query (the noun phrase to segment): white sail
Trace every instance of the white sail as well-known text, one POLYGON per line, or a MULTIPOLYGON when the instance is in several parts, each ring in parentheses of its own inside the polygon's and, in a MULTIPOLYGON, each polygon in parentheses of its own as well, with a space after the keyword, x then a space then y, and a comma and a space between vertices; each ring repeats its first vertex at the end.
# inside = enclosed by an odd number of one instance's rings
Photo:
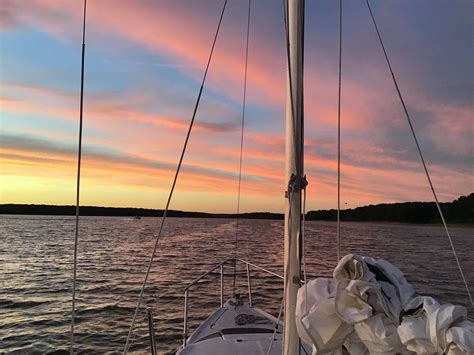
POLYGON ((416 296, 413 288, 400 270, 385 260, 348 254, 340 261, 333 274, 333 278, 320 278, 310 281, 299 290, 296 315, 299 333, 302 339, 313 346, 313 354, 323 354, 341 351, 343 346, 351 354, 474 354, 474 323, 467 319, 467 312, 465 307, 448 304, 441 305, 431 297, 423 296, 416 296))

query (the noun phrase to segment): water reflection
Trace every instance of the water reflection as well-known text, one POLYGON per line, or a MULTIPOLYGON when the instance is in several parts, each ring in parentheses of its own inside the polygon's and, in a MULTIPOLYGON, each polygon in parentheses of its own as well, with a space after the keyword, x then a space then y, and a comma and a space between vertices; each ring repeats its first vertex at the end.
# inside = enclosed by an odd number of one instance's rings
MULTIPOLYGON (((42 352, 68 349, 74 219, 62 217, 0 216, 0 342, 5 351, 42 352)), ((81 220, 79 252, 77 334, 78 348, 85 352, 120 352, 123 347, 159 220, 152 218, 115 218, 86 217, 81 220)), ((168 353, 176 349, 181 341, 183 306, 183 293, 185 286, 200 274, 234 253, 235 221, 218 219, 182 219, 170 218, 167 222, 146 291, 144 302, 153 309, 159 350, 168 353)), ((419 293, 430 294, 442 301, 447 301, 466 305, 468 300, 446 237, 441 227, 372 223, 342 223, 342 251, 385 258, 401 268, 419 293)), ((237 254, 282 275, 283 225, 281 221, 245 220, 239 222, 240 230, 237 254)), ((330 275, 336 263, 335 224, 327 222, 306 222, 306 261, 308 276, 330 275)), ((194 328, 220 303, 219 274, 190 295, 190 329, 194 328)), ((252 284, 255 304, 276 315, 280 308, 282 285, 280 280, 271 278, 259 271, 252 270, 252 284)), ((469 282, 474 285, 473 227, 453 227, 451 231, 469 282)), ((140 312, 132 350, 140 352, 148 349, 149 343, 145 312, 140 312)), ((246 291, 246 274, 242 266, 237 286, 243 295, 246 291)), ((231 267, 226 272, 225 292, 230 297, 232 272, 231 267)), ((469 312, 474 315, 472 307, 469 312)))

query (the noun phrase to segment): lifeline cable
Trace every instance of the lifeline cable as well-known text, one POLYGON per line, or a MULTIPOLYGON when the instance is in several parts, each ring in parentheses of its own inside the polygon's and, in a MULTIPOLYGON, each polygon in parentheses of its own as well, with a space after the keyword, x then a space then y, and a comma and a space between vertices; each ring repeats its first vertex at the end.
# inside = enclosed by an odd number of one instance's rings
POLYGON ((130 337, 132 333, 136 318, 143 296, 144 291, 151 268, 154 256, 160 239, 167 213, 169 207, 180 170, 183 161, 190 135, 194 122, 205 82, 212 57, 226 7, 227 0, 225 0, 223 6, 211 49, 197 98, 190 123, 184 143, 183 147, 172 185, 164 212, 158 234, 155 241, 154 247, 149 260, 148 266, 139 296, 137 304, 127 337, 124 352, 126 354, 128 350, 130 337))
POLYGON ((406 117, 418 151, 424 170, 426 176, 434 198, 441 219, 447 235, 454 256, 470 301, 472 306, 474 304, 473 299, 471 294, 458 257, 450 234, 442 211, 431 179, 415 132, 411 119, 403 98, 396 79, 381 36, 370 5, 369 0, 365 0, 373 23, 381 46, 389 69, 392 77, 393 81, 395 87, 406 117))

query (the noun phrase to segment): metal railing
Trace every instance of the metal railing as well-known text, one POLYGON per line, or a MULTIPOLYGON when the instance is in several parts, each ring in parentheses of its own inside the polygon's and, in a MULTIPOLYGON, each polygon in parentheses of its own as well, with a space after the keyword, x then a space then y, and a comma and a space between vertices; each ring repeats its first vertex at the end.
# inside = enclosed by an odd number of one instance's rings
POLYGON ((250 269, 251 267, 269 274, 278 278, 283 279, 283 276, 249 262, 242 259, 229 258, 218 264, 194 280, 185 288, 184 295, 184 310, 183 333, 183 347, 187 346, 188 330, 188 320, 189 298, 189 291, 201 281, 216 270, 220 268, 220 299, 221 309, 224 305, 224 267, 227 263, 236 268, 238 262, 245 264, 246 266, 248 295, 249 305, 253 307, 252 298, 252 290, 250 269))
POLYGON ((153 317, 152 313, 151 308, 147 308, 147 313, 149 330, 150 342, 151 349, 151 353, 152 355, 156 355, 157 353, 155 337, 155 333, 153 317))

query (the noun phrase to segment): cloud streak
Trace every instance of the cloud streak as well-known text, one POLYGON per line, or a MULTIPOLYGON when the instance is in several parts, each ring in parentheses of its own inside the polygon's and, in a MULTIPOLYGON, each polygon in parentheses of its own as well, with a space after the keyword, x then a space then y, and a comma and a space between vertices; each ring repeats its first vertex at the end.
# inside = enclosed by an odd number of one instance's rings
MULTIPOLYGON (((208 0, 184 5, 176 2, 122 1, 118 7, 115 1, 103 0, 90 3, 88 14, 88 37, 85 110, 85 143, 94 147, 87 155, 97 183, 104 180, 110 171, 123 173, 120 179, 126 185, 142 183, 151 188, 153 179, 140 182, 139 176, 158 176, 159 186, 166 186, 182 144, 217 18, 220 2, 208 0)), ((342 157, 343 161, 343 195, 352 205, 430 198, 411 137, 364 9, 352 3, 347 5, 343 73, 342 157)), ((428 34, 435 36, 440 30, 428 18, 437 19, 445 6, 440 2, 430 3, 422 26, 410 20, 410 11, 419 12, 428 4, 420 1, 421 5, 377 4, 376 13, 380 18, 409 107, 432 173, 443 199, 450 199, 472 191, 473 142, 472 101, 455 95, 460 89, 472 88, 472 79, 461 77, 467 61, 456 58, 459 68, 451 68, 441 52, 431 59, 419 54, 429 47, 428 34), (447 85, 432 85, 435 80, 428 68, 443 70, 447 85), (412 48, 407 57, 401 57, 405 47, 412 48), (429 65, 416 71, 424 63, 429 59, 429 65)), ((285 184, 283 180, 284 150, 285 57, 280 5, 271 0, 256 3, 252 21, 249 66, 248 101, 244 150, 245 194, 264 197, 269 209, 280 208, 270 196, 281 196, 285 184)), ((190 192, 201 193, 206 189, 230 195, 235 192, 235 180, 238 163, 245 24, 246 11, 231 2, 218 43, 187 156, 182 187, 190 192)), ((38 79, 27 77, 2 80, 0 106, 10 135, 2 157, 13 171, 21 165, 25 175, 29 158, 32 172, 39 166, 65 165, 73 160, 78 112, 76 87, 65 78, 57 85, 48 78, 61 76, 52 68, 38 79)), ((308 7, 305 84, 306 160, 312 183, 310 207, 333 207, 335 202, 337 65, 337 9, 332 3, 310 3, 308 7)), ((6 19, 6 37, 19 29, 27 33, 41 31, 46 37, 58 40, 65 51, 77 47, 81 18, 80 3, 52 0, 3 2, 0 15, 6 19)), ((448 28, 458 38, 451 44, 443 34, 444 45, 455 53, 468 41, 461 30, 448 28)), ((47 65, 38 61, 27 64, 39 72, 47 65)), ((464 12, 465 6, 458 4, 449 11, 464 12)), ((12 58, 22 53, 11 47, 12 58)), ((459 56, 472 57, 472 53, 460 53, 459 56)), ((451 24, 455 15, 447 17, 451 24)))

